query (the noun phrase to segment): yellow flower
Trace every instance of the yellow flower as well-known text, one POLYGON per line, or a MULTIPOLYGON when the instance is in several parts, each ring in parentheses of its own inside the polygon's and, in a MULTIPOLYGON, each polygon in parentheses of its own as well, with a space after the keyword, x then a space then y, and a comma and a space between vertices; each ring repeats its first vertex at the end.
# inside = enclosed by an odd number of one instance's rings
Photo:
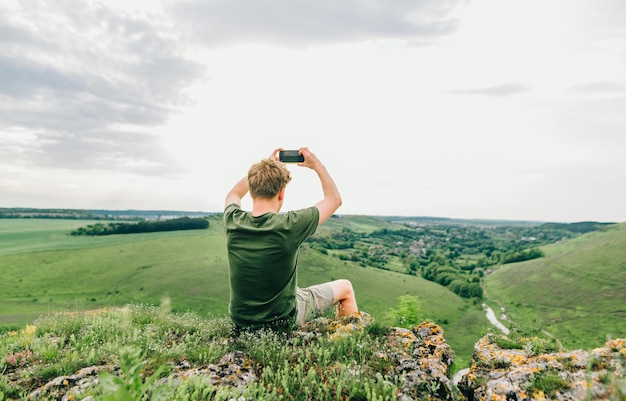
POLYGON ((24 335, 31 337, 34 337, 36 330, 36 326, 32 325, 27 325, 22 331, 24 335))
POLYGON ((35 337, 36 330, 36 326, 32 325, 27 325, 24 329, 20 330, 20 342, 22 346, 26 347, 30 344, 31 344, 35 337))

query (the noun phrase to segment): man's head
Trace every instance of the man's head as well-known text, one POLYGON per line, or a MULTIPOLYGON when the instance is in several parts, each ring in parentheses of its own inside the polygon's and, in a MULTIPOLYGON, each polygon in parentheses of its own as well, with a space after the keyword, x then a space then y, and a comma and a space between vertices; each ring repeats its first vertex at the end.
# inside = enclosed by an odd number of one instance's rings
POLYGON ((265 198, 270 199, 276 196, 291 180, 291 176, 290 172, 284 164, 272 158, 266 158, 256 163, 250 167, 247 178, 250 194, 252 198, 265 198))

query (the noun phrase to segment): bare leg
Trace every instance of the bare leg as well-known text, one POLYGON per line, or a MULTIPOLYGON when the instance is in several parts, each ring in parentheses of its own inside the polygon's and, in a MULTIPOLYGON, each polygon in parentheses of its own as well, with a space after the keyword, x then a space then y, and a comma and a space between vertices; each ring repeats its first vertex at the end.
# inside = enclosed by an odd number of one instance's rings
POLYGON ((357 305, 354 291, 351 282, 345 279, 340 279, 327 283, 332 287, 334 298, 334 302, 337 306, 337 317, 349 316, 359 311, 357 305))

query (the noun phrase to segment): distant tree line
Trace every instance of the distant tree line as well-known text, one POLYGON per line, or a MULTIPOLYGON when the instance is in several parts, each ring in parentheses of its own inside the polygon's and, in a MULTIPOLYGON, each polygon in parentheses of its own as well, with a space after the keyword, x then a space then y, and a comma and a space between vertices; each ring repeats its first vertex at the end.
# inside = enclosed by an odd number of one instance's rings
POLYGON ((145 220, 134 223, 121 223, 117 222, 103 223, 98 223, 79 228, 71 232, 71 235, 76 236, 86 235, 93 236, 120 234, 128 234, 171 231, 201 229, 205 229, 209 227, 209 221, 205 218, 197 218, 183 217, 179 218, 159 221, 149 221, 145 220))
POLYGON ((15 219, 100 219, 104 216, 99 216, 87 210, 57 209, 45 209, 23 208, 0 208, 0 218, 15 219))
POLYGON ((58 209, 50 208, 46 209, 32 208, 0 208, 0 219, 6 218, 37 219, 74 219, 97 220, 115 220, 134 221, 155 218, 159 220, 167 218, 192 217, 203 218, 211 213, 199 212, 176 211, 160 210, 129 210, 85 209, 58 209))

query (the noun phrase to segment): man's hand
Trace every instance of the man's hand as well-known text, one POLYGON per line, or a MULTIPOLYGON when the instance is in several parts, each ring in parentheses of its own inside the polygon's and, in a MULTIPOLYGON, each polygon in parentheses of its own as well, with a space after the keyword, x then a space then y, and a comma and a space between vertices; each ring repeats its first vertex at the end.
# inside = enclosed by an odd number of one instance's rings
POLYGON ((296 164, 299 166, 306 167, 316 170, 320 167, 323 167, 323 165, 314 153, 312 153, 307 147, 303 147, 298 150, 300 155, 304 156, 304 162, 296 164))
POLYGON ((275 160, 279 160, 279 151, 283 150, 285 149, 281 147, 274 150, 270 156, 270 158, 275 160))

